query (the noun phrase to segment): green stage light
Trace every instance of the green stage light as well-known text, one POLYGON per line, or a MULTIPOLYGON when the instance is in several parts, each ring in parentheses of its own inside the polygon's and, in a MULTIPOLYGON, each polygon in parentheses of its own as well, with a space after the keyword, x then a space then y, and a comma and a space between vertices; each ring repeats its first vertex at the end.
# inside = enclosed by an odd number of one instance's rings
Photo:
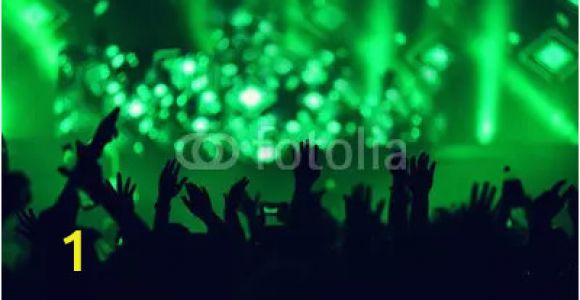
POLYGON ((321 108, 323 103, 323 100, 322 95, 316 92, 310 92, 304 96, 304 105, 310 109, 313 110, 317 110, 321 108))
POLYGON ((170 116, 170 113, 168 109, 165 108, 163 109, 159 112, 159 118, 163 120, 167 120, 170 116))
POLYGON ((559 26, 565 29, 569 27, 570 25, 570 21, 567 16, 563 13, 562 12, 558 12, 556 15, 556 21, 559 26))
POLYGON ((115 106, 120 106, 125 103, 126 97, 125 93, 120 92, 122 93, 118 93, 113 96, 113 99, 115 106))
POLYGON ((327 75, 319 61, 315 60, 310 60, 307 64, 304 70, 301 75, 303 81, 310 85, 318 85, 324 83, 328 79, 328 75, 327 75))
POLYGON ((275 150, 274 146, 270 145, 266 146, 260 146, 257 150, 257 160, 261 162, 272 162, 275 158, 275 150))
POLYGON ((168 88, 166 84, 159 83, 161 84, 157 84, 154 88, 154 92, 155 96, 159 97, 163 97, 168 91, 168 88))
POLYGON ((335 120, 333 120, 327 124, 326 130, 333 135, 335 135, 339 134, 342 128, 341 124, 335 120))
POLYGON ((99 0, 95 5, 93 9, 93 12, 95 16, 100 16, 102 15, 108 10, 109 6, 109 1, 107 0, 99 0))
POLYGON ((535 60, 543 66, 553 73, 557 73, 573 61, 573 54, 566 48, 561 44, 554 40, 552 40, 539 49, 534 55, 535 60))
POLYGON ((514 31, 508 33, 508 42, 513 45, 517 45, 520 44, 521 40, 521 39, 520 35, 516 32, 512 32, 514 31))
POLYGON ((412 128, 410 135, 412 140, 416 140, 415 141, 419 139, 421 135, 421 133, 420 129, 415 127, 416 128, 412 128))
POLYGON ((395 35, 395 43, 400 46, 405 45, 407 42, 407 37, 404 33, 400 32, 397 32, 395 35))
POLYGON ((119 82, 115 81, 112 81, 107 84, 106 89, 107 93, 112 94, 114 94, 120 91, 121 89, 121 85, 119 82))
POLYGON ((428 6, 432 8, 438 8, 441 4, 441 0, 428 0, 426 1, 428 6))
POLYGON ((301 126, 299 122, 295 120, 291 120, 287 122, 285 126, 286 131, 291 134, 296 134, 300 132, 301 128, 301 126))
POLYGON ((438 44, 433 47, 427 50, 423 56, 422 60, 428 65, 435 68, 440 71, 444 70, 448 67, 450 60, 450 55, 446 47, 440 44, 438 44))
POLYGON ((58 127, 59 134, 66 134, 72 131, 75 125, 75 119, 72 115, 67 117, 61 121, 58 127))
POLYGON ((210 124, 209 119, 208 119, 204 117, 197 117, 196 120, 195 118, 191 124, 192 131, 193 130, 198 133, 204 133, 208 131, 209 129, 210 124))
POLYGON ((49 22, 52 17, 52 13, 44 6, 40 3, 33 3, 24 10, 23 9, 22 16, 24 21, 33 27, 38 27, 49 22))
POLYGON ((200 96, 199 111, 203 114, 216 114, 220 112, 222 108, 220 102, 218 101, 216 93, 212 91, 207 90, 209 91, 204 91, 200 96))
POLYGON ((105 52, 106 56, 110 58, 111 59, 115 56, 120 53, 120 48, 116 45, 110 45, 106 47, 105 52))
POLYGON ((160 102, 160 106, 164 108, 170 107, 173 103, 173 96, 170 94, 168 94, 161 98, 160 102))
POLYGON ((240 101, 246 108, 251 109, 255 108, 262 104, 263 98, 262 90, 261 92, 257 87, 253 86, 248 86, 240 92, 240 96, 239 97, 240 101))
POLYGON ((142 154, 144 151, 144 147, 143 143, 139 142, 135 142, 133 145, 133 151, 137 154, 142 154))
POLYGON ((59 57, 59 53, 66 44, 65 40, 57 36, 57 31, 55 27, 59 26, 65 17, 66 12, 61 13, 49 8, 46 4, 41 1, 15 0, 2 2, 2 23, 5 28, 11 30, 29 47, 35 63, 41 72, 43 77, 51 81, 56 80, 59 57))
MULTIPOLYGON (((146 69, 144 78, 123 77, 124 72, 110 68, 110 57, 103 58, 102 53, 94 55, 92 63, 103 60, 108 76, 85 82, 106 90, 106 84, 113 79, 121 84, 120 91, 113 94, 94 93, 95 97, 104 97, 106 107, 111 106, 115 97, 125 99, 116 103, 123 103, 125 123, 134 128, 143 136, 131 137, 133 142, 146 138, 156 143, 164 143, 181 136, 186 132, 202 132, 219 131, 231 135, 240 145, 243 157, 266 162, 276 156, 266 146, 263 150, 255 145, 242 146, 242 142, 255 137, 264 125, 273 126, 269 137, 273 145, 283 139, 300 140, 313 131, 317 135, 315 139, 324 146, 346 134, 355 134, 358 127, 376 128, 368 145, 384 144, 395 128, 411 131, 428 111, 428 100, 424 84, 417 84, 415 74, 401 75, 407 71, 394 64, 396 46, 406 43, 406 35, 394 30, 395 20, 374 19, 385 13, 390 16, 396 1, 372 0, 377 11, 369 9, 370 28, 357 46, 361 48, 361 75, 345 63, 347 50, 310 49, 298 56, 291 54, 284 45, 265 36, 257 40, 252 28, 238 28, 238 33, 248 39, 248 44, 243 46, 234 43, 234 36, 225 36, 225 32, 213 40, 228 39, 230 46, 209 56, 201 52, 182 54, 178 51, 157 51, 152 64, 146 69), (296 106, 296 115, 287 115, 277 103, 284 99, 286 93, 300 101, 290 106, 296 106), (387 69, 400 75, 394 85, 385 91, 383 80, 387 69), (247 51, 254 52, 256 59, 244 63, 242 73, 235 57, 243 57, 247 51), (349 117, 355 120, 343 124, 349 117), (265 109, 272 106, 272 113, 265 109), (173 101, 177 107, 173 111, 173 101)), ((441 68, 447 67, 451 57, 445 48, 443 55, 435 48, 428 58, 436 62, 432 66, 424 64, 427 79, 437 83, 440 76, 435 65, 441 68)), ((129 52, 123 52, 112 44, 108 49, 112 57, 123 55, 128 66, 129 52)), ((402 136, 410 136, 409 131, 402 136)))
POLYGON ((174 144, 174 148, 177 153, 178 151, 178 153, 183 151, 185 147, 185 142, 182 140, 177 140, 174 144))
POLYGON ((247 11, 242 9, 238 9, 233 15, 231 19, 231 24, 236 27, 244 27, 250 25, 253 19, 253 16, 247 11))
POLYGON ((143 103, 137 100, 133 100, 129 105, 128 110, 129 116, 133 118, 136 118, 144 114, 145 110, 143 103))
POLYGON ((237 66, 234 64, 227 64, 223 66, 222 67, 222 73, 226 76, 232 77, 236 75, 238 70, 237 66))
POLYGON ((439 75, 436 70, 432 68, 427 66, 423 66, 420 70, 421 77, 425 80, 428 84, 433 85, 437 84, 439 81, 439 75))
POLYGON ((111 60, 111 66, 116 69, 120 68, 123 64, 125 62, 125 58, 123 54, 116 54, 111 60))
POLYGON ((128 53, 125 58, 130 67, 134 68, 135 67, 139 64, 139 62, 138 58, 135 53, 128 53))
POLYGON ((191 82, 191 89, 196 92, 198 92, 200 91, 208 85, 209 81, 206 75, 203 75, 195 79, 191 82))
POLYGON ((196 69, 196 65, 194 60, 188 58, 184 60, 181 67, 182 67, 183 74, 184 73, 189 75, 194 73, 196 69))
POLYGON ((147 134, 153 127, 153 120, 150 118, 145 118, 139 122, 139 132, 143 134, 147 134))
POLYGON ((413 115, 411 118, 411 123, 416 126, 419 126, 422 122, 422 117, 419 115, 413 115))

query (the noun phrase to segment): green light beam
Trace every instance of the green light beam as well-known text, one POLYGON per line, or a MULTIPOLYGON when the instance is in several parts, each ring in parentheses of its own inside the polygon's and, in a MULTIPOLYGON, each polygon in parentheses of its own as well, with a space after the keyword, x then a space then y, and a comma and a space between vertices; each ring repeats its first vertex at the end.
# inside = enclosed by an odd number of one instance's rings
POLYGON ((367 21, 368 27, 367 31, 359 41, 357 47, 357 53, 361 61, 365 71, 364 84, 366 102, 370 105, 377 104, 382 94, 382 77, 391 65, 392 66, 395 53, 395 34, 396 18, 395 20, 396 7, 395 0, 373 0, 368 7, 367 21))
POLYGON ((65 43, 64 41, 57 38, 50 26, 46 26, 45 22, 52 17, 52 12, 39 2, 27 0, 13 0, 3 2, 3 16, 6 21, 7 27, 14 31, 25 43, 29 45, 34 54, 34 58, 42 73, 47 78, 51 80, 56 80, 57 76, 58 58, 60 50, 65 43))
POLYGON ((552 104, 554 102, 552 98, 548 96, 526 78, 522 71, 510 65, 505 71, 503 77, 503 82, 508 90, 512 93, 518 96, 518 98, 525 103, 527 107, 531 109, 535 115, 542 119, 545 123, 551 129, 557 134, 563 138, 574 144, 578 144, 578 131, 577 126, 564 115, 561 109, 559 109, 552 104))
POLYGON ((506 38, 508 31, 507 25, 508 11, 507 2, 500 0, 491 0, 484 9, 483 20, 483 30, 481 36, 475 42, 479 81, 477 94, 478 100, 478 104, 476 120, 476 136, 479 143, 484 144, 490 143, 494 136, 496 131, 497 107, 500 89, 500 77, 503 67, 506 51, 506 38))

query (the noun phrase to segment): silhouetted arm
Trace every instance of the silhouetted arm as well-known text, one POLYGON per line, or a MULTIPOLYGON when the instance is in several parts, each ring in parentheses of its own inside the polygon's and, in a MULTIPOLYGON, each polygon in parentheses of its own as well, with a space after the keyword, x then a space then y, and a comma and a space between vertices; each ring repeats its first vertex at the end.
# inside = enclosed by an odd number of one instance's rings
POLYGON ((244 201, 243 199, 248 197, 246 190, 247 185, 249 184, 249 180, 244 177, 233 185, 230 190, 228 194, 224 195, 225 201, 225 209, 224 213, 225 223, 232 235, 238 239, 243 240, 244 238, 244 232, 239 219, 237 212, 240 203, 244 201))
POLYGON ((155 207, 154 229, 158 229, 169 224, 169 219, 171 200, 178 195, 187 180, 187 178, 178 179, 180 167, 177 161, 174 159, 167 162, 160 176, 157 201, 155 207))
POLYGON ((226 227, 224 223, 215 213, 212 207, 210 198, 207 190, 192 183, 186 183, 185 185, 187 193, 187 197, 183 195, 182 200, 191 213, 201 219, 207 227, 208 231, 208 234, 215 235, 224 235, 226 231, 226 227))
POLYGON ((412 196, 411 208, 410 225, 413 230, 421 230, 427 226, 429 221, 429 193, 433 183, 433 178, 435 170, 436 164, 435 162, 430 162, 429 156, 422 152, 418 158, 412 156, 409 171, 410 181, 410 188, 412 196))

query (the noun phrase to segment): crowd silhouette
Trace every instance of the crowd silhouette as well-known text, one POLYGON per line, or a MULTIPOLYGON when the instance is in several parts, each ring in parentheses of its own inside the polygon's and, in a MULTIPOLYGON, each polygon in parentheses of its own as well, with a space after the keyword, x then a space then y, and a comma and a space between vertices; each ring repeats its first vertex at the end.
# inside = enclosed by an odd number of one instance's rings
POLYGON ((117 136, 116 122, 120 111, 116 109, 101 121, 90 143, 76 142, 76 165, 70 169, 58 169, 67 180, 55 204, 37 215, 26 206, 30 203, 29 182, 24 174, 8 170, 6 148, 3 144, 3 221, 13 214, 19 218, 18 231, 30 244, 30 260, 16 270, 3 269, 2 295, 7 299, 335 299, 576 299, 578 290, 578 191, 561 180, 537 197, 526 195, 518 179, 506 181, 500 191, 488 183, 473 185, 470 201, 459 209, 433 211, 430 218, 429 195, 436 172, 436 163, 426 154, 404 159, 406 168, 391 171, 392 182, 389 202, 381 199, 374 208, 371 187, 357 184, 344 199, 346 220, 338 224, 319 203, 323 193, 312 188, 322 173, 308 164, 317 160, 318 147, 304 141, 294 154, 300 157, 294 171, 294 193, 287 207, 277 212, 283 226, 266 226, 266 215, 258 197, 252 197, 245 191, 250 181, 245 177, 235 183, 224 197, 223 219, 216 213, 206 189, 179 176, 180 166, 176 160, 169 160, 161 172, 152 229, 135 213, 133 195, 137 185, 119 173, 114 183, 104 180, 99 160, 105 146, 117 136), (86 193, 96 205, 101 205, 117 224, 119 241, 112 254, 103 261, 97 255, 94 245, 100 233, 77 225, 80 191, 86 193), (194 218, 199 218, 207 227, 207 233, 191 233, 185 226, 170 222, 170 209, 184 189, 181 199, 194 218), (78 229, 82 230, 82 272, 73 272, 71 247, 64 244, 62 239, 78 229), (574 228, 571 236, 552 226, 553 219, 564 209, 568 211, 574 228), (511 210, 523 207, 527 217, 526 227, 508 226, 511 210), (238 213, 243 214, 249 223, 249 233, 242 227, 238 213), (388 209, 388 223, 381 222, 381 214, 388 209))

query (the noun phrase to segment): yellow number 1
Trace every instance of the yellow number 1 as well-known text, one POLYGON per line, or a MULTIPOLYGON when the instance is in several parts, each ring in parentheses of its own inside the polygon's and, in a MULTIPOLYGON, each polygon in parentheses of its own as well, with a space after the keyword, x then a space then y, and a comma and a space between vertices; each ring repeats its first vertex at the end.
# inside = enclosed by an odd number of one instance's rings
POLYGON ((64 244, 66 245, 71 243, 72 241, 73 245, 73 269, 76 273, 81 271, 81 230, 75 230, 72 234, 64 238, 64 244))

